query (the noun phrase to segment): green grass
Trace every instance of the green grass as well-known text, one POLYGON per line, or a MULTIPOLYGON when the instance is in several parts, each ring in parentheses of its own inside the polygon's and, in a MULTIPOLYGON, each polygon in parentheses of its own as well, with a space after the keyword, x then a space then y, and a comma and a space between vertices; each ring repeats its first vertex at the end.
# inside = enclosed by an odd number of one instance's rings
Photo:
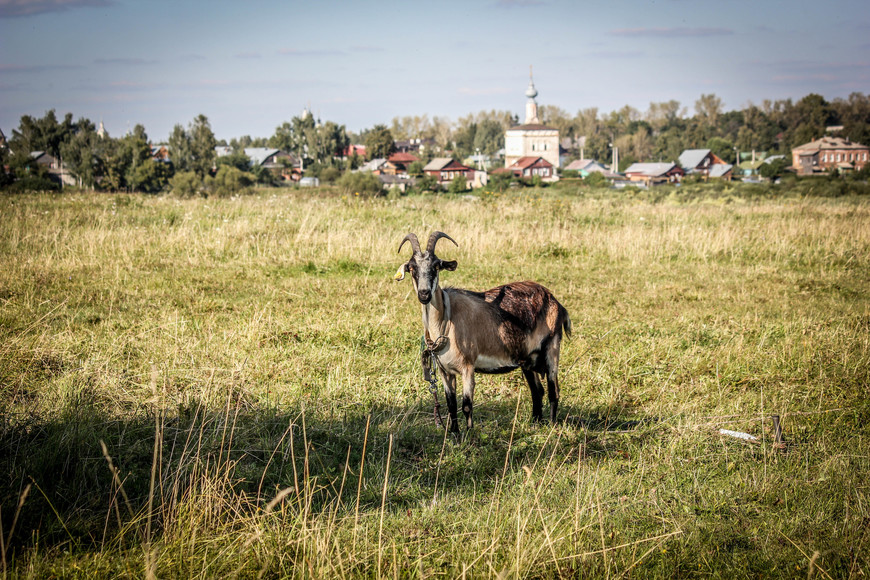
POLYGON ((870 204, 865 196, 815 197, 783 187, 780 193, 694 188, 626 194, 553 189, 482 195, 478 200, 452 196, 384 199, 267 191, 243 198, 203 199, 92 194, 0 196, 0 521, 5 577, 394 577, 627 578, 862 577, 870 573, 870 428, 870 204), (478 377, 474 430, 455 444, 433 423, 431 401, 417 363, 421 316, 409 282, 393 283, 398 243, 409 229, 422 236, 439 228, 458 240, 439 251, 460 264, 442 283, 480 290, 519 278, 537 280, 552 290, 571 314, 575 336, 563 343, 561 425, 530 425, 530 398, 520 374, 478 377), (788 446, 784 454, 773 447, 770 418, 780 415, 788 446), (754 446, 718 435, 719 428, 750 432, 762 441, 754 446))

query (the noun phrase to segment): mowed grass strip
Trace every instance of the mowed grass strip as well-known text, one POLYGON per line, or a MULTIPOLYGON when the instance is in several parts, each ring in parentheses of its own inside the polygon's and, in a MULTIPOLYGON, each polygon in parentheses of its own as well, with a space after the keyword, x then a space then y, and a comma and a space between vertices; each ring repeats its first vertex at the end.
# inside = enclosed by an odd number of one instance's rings
POLYGON ((0 483, 3 568, 10 577, 82 576, 457 577, 860 577, 870 572, 868 421, 870 417, 870 205, 865 197, 643 201, 622 192, 578 197, 549 190, 492 195, 367 199, 273 190, 242 198, 209 199, 87 194, 0 196, 0 483), (445 245, 439 253, 460 263, 441 283, 481 290, 513 280, 534 279, 553 291, 571 314, 575 335, 563 343, 561 424, 530 425, 530 398, 521 375, 478 376, 475 429, 455 444, 433 423, 431 399, 419 370, 420 309, 408 280, 394 284, 391 276, 406 257, 395 252, 407 230, 424 236, 435 228, 449 233, 461 246, 445 245), (774 446, 770 416, 780 415, 787 445, 784 453, 774 446), (722 428, 755 435, 755 444, 718 434, 722 428))

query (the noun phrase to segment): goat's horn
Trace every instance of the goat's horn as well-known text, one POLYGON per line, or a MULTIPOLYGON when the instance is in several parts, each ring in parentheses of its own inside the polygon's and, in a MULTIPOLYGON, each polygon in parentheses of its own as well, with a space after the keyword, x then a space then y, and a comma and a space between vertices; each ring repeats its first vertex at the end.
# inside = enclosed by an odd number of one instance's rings
POLYGON ((438 231, 433 231, 428 239, 427 248, 427 252, 434 253, 435 246, 438 240, 442 238, 448 239, 458 247, 458 244, 448 235, 442 232, 438 231))
POLYGON ((401 249, 406 242, 410 242, 413 250, 416 254, 422 254, 418 239, 414 233, 408 233, 403 239, 398 249, 397 253, 401 252, 401 249))

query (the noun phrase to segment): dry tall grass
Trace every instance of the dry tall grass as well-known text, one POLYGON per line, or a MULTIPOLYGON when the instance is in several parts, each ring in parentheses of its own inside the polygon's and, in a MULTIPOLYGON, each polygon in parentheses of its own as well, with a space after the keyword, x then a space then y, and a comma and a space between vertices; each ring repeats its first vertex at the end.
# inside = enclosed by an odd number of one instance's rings
POLYGON ((0 397, 3 480, 0 519, 5 574, 11 577, 78 576, 501 577, 858 576, 868 573, 867 386, 870 382, 870 206, 861 198, 677 204, 639 202, 628 197, 576 198, 541 192, 478 199, 423 197, 376 200, 267 192, 246 198, 196 200, 120 195, 0 196, 0 397), (452 444, 432 422, 430 400, 416 363, 420 314, 409 284, 393 284, 398 242, 409 229, 423 235, 437 227, 461 244, 441 250, 460 265, 443 282, 480 290, 514 279, 535 279, 550 288, 571 313, 576 335, 562 346, 563 424, 531 426, 529 398, 521 376, 481 377, 476 400, 479 423, 461 444, 452 444), (789 449, 783 454, 770 445, 769 416, 782 416, 789 449), (720 427, 754 433, 763 444, 749 445, 717 435, 720 427))

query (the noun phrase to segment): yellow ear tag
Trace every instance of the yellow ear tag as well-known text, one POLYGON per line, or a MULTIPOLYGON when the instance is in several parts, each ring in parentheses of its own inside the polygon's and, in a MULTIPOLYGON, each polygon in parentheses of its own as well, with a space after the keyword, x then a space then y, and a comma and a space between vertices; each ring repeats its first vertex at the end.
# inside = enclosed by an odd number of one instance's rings
POLYGON ((401 281, 404 279, 405 275, 404 268, 404 264, 399 267, 399 268, 394 276, 394 281, 401 281))

